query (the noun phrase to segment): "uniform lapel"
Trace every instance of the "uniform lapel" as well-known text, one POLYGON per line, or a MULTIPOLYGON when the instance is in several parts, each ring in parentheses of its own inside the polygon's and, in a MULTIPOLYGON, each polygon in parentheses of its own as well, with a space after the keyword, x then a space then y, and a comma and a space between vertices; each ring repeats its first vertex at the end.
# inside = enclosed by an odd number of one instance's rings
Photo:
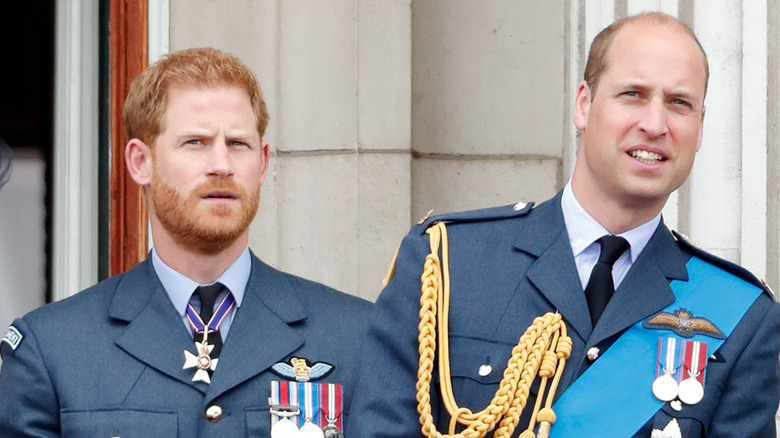
POLYGON ((669 285, 673 279, 688 280, 686 265, 688 258, 678 247, 673 237, 662 221, 645 248, 635 262, 609 302, 588 343, 594 345, 605 339, 617 334, 668 306, 674 301, 675 297, 669 285))
POLYGON ((288 325, 306 318, 305 310, 298 300, 285 275, 267 266, 253 255, 252 269, 243 302, 236 314, 220 355, 220 362, 206 394, 206 404, 221 394, 268 369, 274 364, 284 359, 304 343, 304 337, 288 325))
POLYGON ((587 305, 576 269, 570 243, 565 227, 561 210, 559 195, 542 204, 530 215, 515 244, 516 248, 538 258, 529 268, 526 274, 527 278, 563 317, 567 322, 569 327, 584 340, 590 336, 592 330, 587 305))
POLYGON ((164 290, 155 273, 149 258, 132 269, 120 280, 109 310, 109 316, 129 323, 127 328, 115 341, 117 345, 129 354, 153 368, 205 393, 205 384, 191 382, 194 370, 183 370, 184 357, 183 352, 186 348, 194 352, 194 344, 182 321, 164 290))

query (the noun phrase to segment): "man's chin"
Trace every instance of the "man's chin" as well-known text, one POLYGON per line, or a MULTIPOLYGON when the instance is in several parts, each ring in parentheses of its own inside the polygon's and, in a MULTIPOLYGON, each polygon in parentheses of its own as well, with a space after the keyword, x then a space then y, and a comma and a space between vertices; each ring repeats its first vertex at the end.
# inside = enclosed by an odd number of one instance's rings
POLYGON ((193 252, 203 255, 215 255, 221 253, 235 243, 243 232, 235 232, 227 233, 223 230, 216 232, 213 230, 208 231, 204 230, 191 233, 185 236, 181 236, 177 239, 182 246, 193 252))

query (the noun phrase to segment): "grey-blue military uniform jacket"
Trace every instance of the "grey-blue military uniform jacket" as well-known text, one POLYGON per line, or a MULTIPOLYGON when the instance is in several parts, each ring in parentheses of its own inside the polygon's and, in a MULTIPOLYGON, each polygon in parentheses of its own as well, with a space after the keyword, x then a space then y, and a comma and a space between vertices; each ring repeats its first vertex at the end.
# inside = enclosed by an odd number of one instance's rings
POLYGON ((113 277, 74 296, 36 310, 12 323, 22 337, 14 350, 9 342, 2 342, 3 365, 0 374, 0 437, 121 437, 168 438, 270 436, 269 400, 271 380, 281 380, 270 371, 270 367, 293 356, 332 365, 336 368, 323 381, 342 384, 346 417, 358 375, 358 355, 369 303, 318 284, 275 270, 252 255, 251 271, 242 305, 236 312, 210 385, 202 382, 192 382, 193 369, 183 370, 184 350, 194 351, 193 337, 187 331, 157 277, 149 258, 127 272, 113 277), (209 422, 203 413, 214 404, 223 410, 218 422, 209 422))
MULTIPOLYGON (((592 326, 562 215, 559 195, 533 209, 531 205, 515 210, 510 206, 434 217, 413 228, 403 241, 395 263, 394 275, 380 295, 371 318, 364 359, 372 373, 365 373, 352 409, 351 432, 362 438, 409 438, 422 437, 416 399, 420 281, 424 260, 430 249, 426 228, 438 219, 447 222, 451 279, 450 326, 449 341, 453 392, 457 404, 478 412, 487 406, 496 392, 512 348, 534 318, 549 312, 561 312, 573 344, 571 359, 567 363, 556 398, 591 365, 585 353, 594 346, 604 352, 626 329, 672 304, 676 300, 669 285, 672 280, 688 280, 686 263, 693 254, 760 285, 750 273, 699 251, 673 236, 662 222, 609 302, 595 330, 592 326)), ((765 289, 707 365, 705 396, 700 403, 674 411, 668 402, 644 425, 638 423, 636 436, 649 437, 653 429, 663 429, 676 417, 683 437, 775 437, 774 415, 779 401, 778 353, 780 349, 780 308, 765 289)), ((433 416, 440 432, 446 433, 449 417, 438 393, 438 373, 435 368, 431 387, 433 416)), ((514 437, 527 427, 538 384, 532 390, 514 437)), ((655 357, 625 364, 641 372, 653 373, 655 357)), ((712 299, 728 300, 728 291, 712 291, 712 299)))

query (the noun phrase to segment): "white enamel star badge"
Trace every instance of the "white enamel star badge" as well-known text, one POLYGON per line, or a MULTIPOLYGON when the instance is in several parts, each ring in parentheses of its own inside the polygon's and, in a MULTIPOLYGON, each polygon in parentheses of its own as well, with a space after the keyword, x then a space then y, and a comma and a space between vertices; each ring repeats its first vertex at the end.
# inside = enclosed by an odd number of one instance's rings
POLYGON ((676 418, 673 418, 667 425, 663 430, 654 429, 652 432, 651 438, 682 438, 681 431, 678 423, 677 422, 676 418))
POLYGON ((210 354, 214 347, 214 345, 210 345, 204 341, 203 343, 195 342, 196 350, 199 354, 196 356, 186 349, 184 352, 184 364, 182 369, 197 368, 192 379, 193 382, 200 381, 210 384, 210 380, 209 371, 214 371, 218 363, 218 358, 211 358, 210 354))

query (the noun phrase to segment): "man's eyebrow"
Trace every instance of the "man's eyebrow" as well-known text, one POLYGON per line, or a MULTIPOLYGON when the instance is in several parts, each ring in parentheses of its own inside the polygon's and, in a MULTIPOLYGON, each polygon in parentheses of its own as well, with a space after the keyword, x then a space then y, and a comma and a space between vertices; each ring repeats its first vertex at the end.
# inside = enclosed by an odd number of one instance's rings
POLYGON ((250 139, 256 134, 252 131, 236 130, 226 130, 225 133, 226 137, 233 138, 250 139))
POLYGON ((648 84, 640 82, 632 81, 627 81, 625 82, 620 82, 616 83, 615 87, 615 91, 634 90, 646 90, 652 88, 648 84))
POLYGON ((691 91, 685 90, 673 90, 664 94, 670 97, 678 97, 692 100, 696 98, 696 93, 691 91))
POLYGON ((181 134, 178 135, 179 138, 188 137, 207 137, 213 135, 212 131, 208 129, 196 127, 192 127, 190 128, 186 128, 182 129, 181 134))

